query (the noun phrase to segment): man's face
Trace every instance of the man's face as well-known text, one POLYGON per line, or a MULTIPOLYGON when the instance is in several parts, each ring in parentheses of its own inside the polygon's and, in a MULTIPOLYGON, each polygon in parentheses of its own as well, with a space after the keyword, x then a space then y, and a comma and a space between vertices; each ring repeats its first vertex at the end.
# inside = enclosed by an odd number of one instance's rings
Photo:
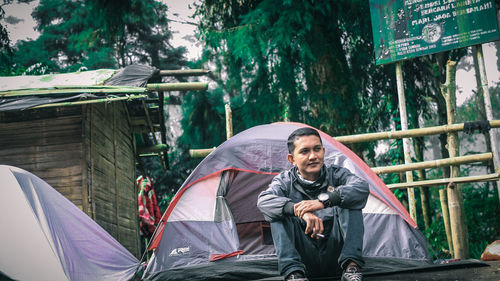
POLYGON ((295 148, 292 154, 288 154, 287 158, 292 165, 296 165, 301 176, 305 179, 313 181, 319 177, 322 166, 323 167, 325 150, 321 143, 321 140, 317 136, 313 135, 303 136, 296 138, 294 142, 295 148))

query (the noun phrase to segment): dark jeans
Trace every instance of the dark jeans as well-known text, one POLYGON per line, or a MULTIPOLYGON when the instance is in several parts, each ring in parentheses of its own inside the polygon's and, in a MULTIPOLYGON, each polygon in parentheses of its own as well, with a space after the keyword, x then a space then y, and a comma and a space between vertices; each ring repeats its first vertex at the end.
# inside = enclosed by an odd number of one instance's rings
POLYGON ((341 267, 345 267, 348 260, 352 260, 361 266, 364 264, 362 256, 364 227, 362 214, 361 210, 353 210, 332 208, 332 211, 342 213, 343 223, 345 229, 341 230, 339 216, 335 213, 332 220, 323 221, 325 238, 318 239, 305 235, 304 231, 306 226, 305 221, 297 217, 292 216, 286 217, 283 220, 271 222, 271 229, 274 243, 278 258, 278 266, 281 275, 286 276, 292 272, 298 270, 305 272, 309 277, 330 276, 340 275, 342 271, 341 267))

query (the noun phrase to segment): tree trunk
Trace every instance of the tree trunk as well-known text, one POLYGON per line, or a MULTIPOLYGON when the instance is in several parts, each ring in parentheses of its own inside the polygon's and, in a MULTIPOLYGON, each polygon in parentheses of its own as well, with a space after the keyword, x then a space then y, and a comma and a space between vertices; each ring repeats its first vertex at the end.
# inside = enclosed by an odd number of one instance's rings
POLYGON ((309 62, 306 66, 306 76, 310 102, 310 124, 334 136, 353 134, 360 121, 359 113, 357 109, 354 87, 351 79, 350 70, 345 55, 333 55, 344 53, 340 39, 342 33, 337 25, 326 27, 318 24, 314 24, 311 31, 307 37, 309 46, 316 46, 311 49, 315 59, 309 62))

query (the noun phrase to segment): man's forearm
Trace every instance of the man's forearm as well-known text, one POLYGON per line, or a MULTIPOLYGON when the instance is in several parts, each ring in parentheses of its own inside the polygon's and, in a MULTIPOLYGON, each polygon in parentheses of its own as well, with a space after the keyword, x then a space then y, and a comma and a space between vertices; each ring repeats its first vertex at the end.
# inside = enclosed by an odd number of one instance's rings
POLYGON ((295 205, 292 201, 288 202, 284 205, 283 210, 283 214, 287 216, 294 216, 294 205, 295 205))

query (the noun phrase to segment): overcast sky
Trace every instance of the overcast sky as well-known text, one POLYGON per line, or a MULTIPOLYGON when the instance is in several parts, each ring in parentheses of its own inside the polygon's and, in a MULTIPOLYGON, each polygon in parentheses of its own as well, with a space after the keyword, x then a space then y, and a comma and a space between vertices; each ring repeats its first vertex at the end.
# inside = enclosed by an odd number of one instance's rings
MULTIPOLYGON (((190 17, 195 13, 192 4, 195 0, 163 0, 167 5, 169 9, 168 18, 171 19, 170 26, 173 35, 172 46, 186 46, 188 51, 187 58, 192 59, 200 58, 201 53, 201 45, 194 36, 196 27, 194 25, 182 23, 183 22, 194 22, 197 20, 190 17)), ((6 25, 13 44, 18 40, 24 40, 35 39, 39 34, 34 29, 35 23, 31 15, 33 8, 37 6, 40 1, 35 1, 29 4, 18 3, 4 6, 6 14, 6 21, 2 23, 6 25)), ((457 101, 459 105, 469 96, 476 87, 475 79, 473 70, 468 72, 458 69, 456 78, 458 85, 457 101)), ((490 44, 484 44, 483 47, 488 79, 491 87, 499 81, 500 75, 497 69, 496 62, 497 60, 495 52, 494 45, 490 44)))

